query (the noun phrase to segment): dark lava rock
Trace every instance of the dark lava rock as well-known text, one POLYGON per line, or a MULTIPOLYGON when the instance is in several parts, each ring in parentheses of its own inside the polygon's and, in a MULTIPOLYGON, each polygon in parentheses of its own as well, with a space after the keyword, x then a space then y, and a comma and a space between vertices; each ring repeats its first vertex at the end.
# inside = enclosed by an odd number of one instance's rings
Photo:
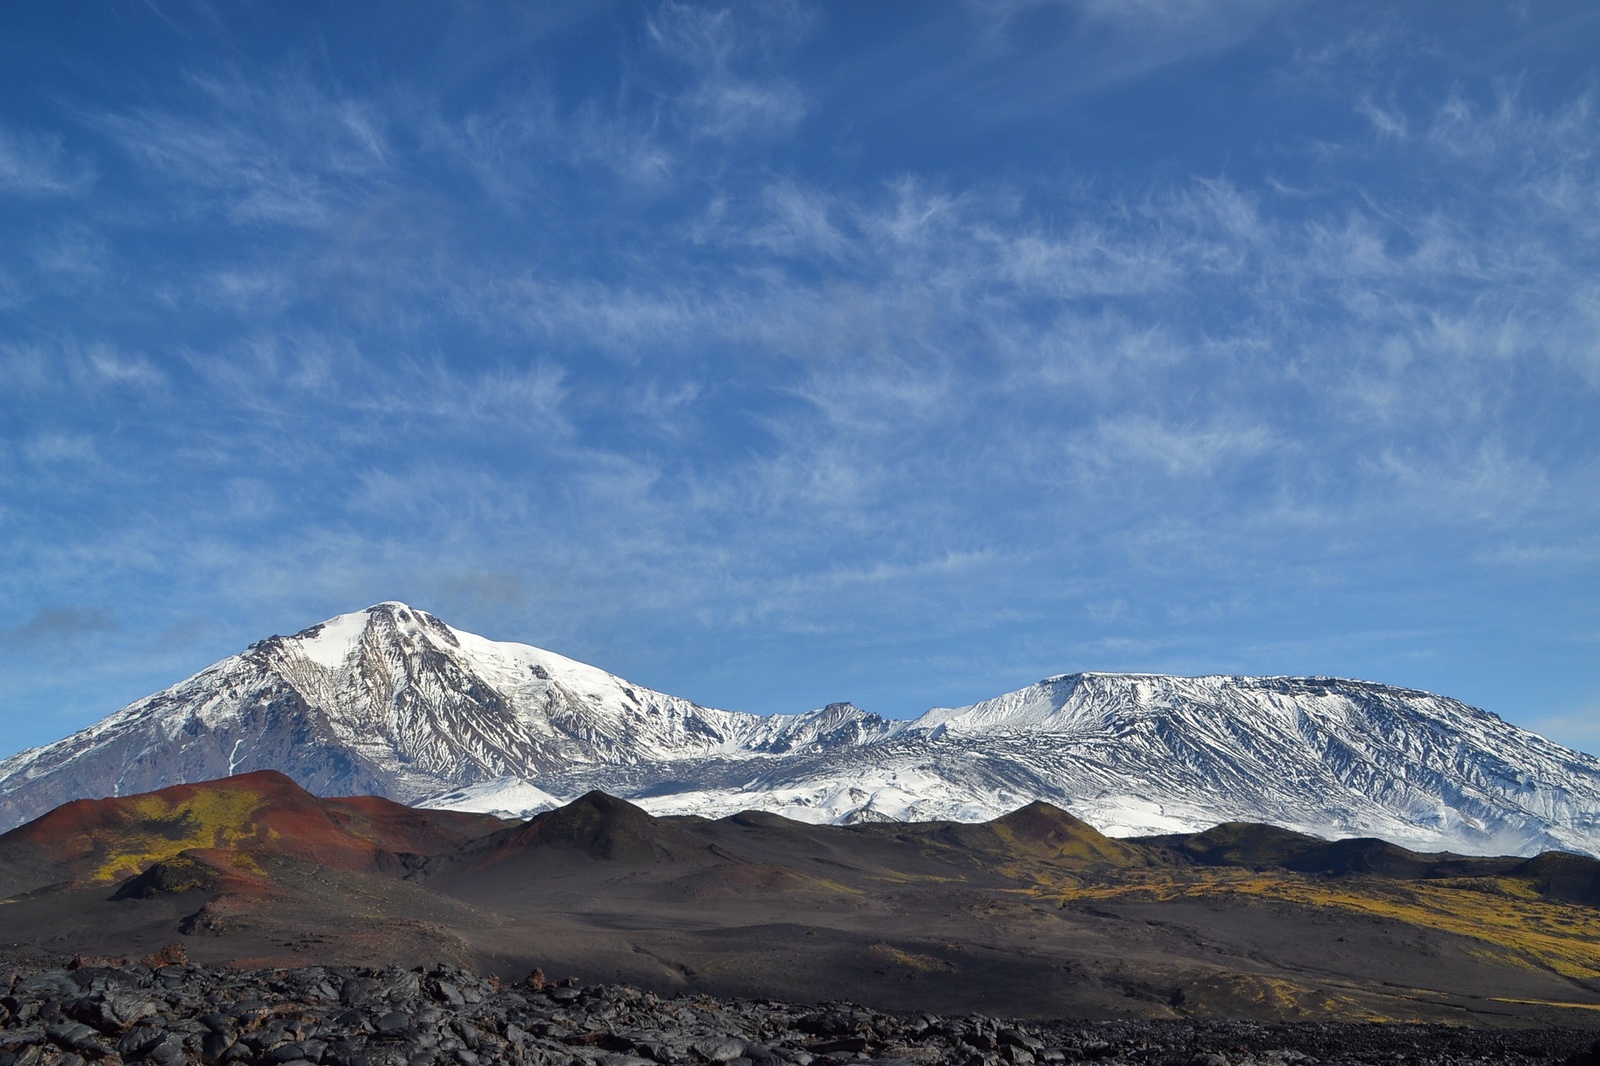
POLYGON ((845 1003, 800 1006, 769 1001, 717 1000, 701 995, 665 999, 632 988, 534 980, 506 988, 461 969, 406 970, 319 966, 271 971, 213 969, 183 964, 178 951, 132 964, 80 960, 77 969, 0 965, 0 1066, 482 1066, 1045 1066, 1081 1062, 1151 1066, 1447 1066, 1494 1063, 1600 1066, 1600 1047, 1593 1032, 1472 1030, 1439 1026, 1320 1023, 1273 1024, 1215 1021, 1003 1022, 987 1017, 896 1016, 845 1003))

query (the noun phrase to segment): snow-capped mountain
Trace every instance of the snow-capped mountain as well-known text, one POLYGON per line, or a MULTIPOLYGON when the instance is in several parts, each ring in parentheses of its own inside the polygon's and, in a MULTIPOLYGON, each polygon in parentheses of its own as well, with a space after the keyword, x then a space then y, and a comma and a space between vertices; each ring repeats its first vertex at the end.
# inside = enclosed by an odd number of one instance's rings
MULTIPOLYGON (((409 803, 435 794, 510 778, 546 784, 565 796, 586 790, 581 783, 599 776, 620 789, 658 782, 662 769, 687 763, 826 751, 872 741, 904 727, 842 704, 797 715, 764 716, 711 709, 630 683, 601 670, 531 646, 497 642, 451 628, 430 614, 392 601, 312 626, 290 637, 270 637, 55 744, 25 751, 0 762, 0 824, 11 826, 75 798, 126 794, 259 769, 277 769, 322 795, 380 794, 409 803)), ((528 790, 513 779, 508 796, 521 802, 528 790)))
POLYGON ((69 799, 127 793, 258 769, 279 769, 320 794, 376 793, 421 805, 521 815, 546 809, 595 787, 629 799, 658 814, 723 815, 754 807, 813 822, 990 818, 1042 797, 1114 835, 1193 831, 1224 821, 1261 821, 1325 836, 1375 835, 1418 849, 1529 854, 1552 847, 1600 855, 1600 762, 1445 697, 1365 682, 1320 678, 1179 677, 1101 674, 1066 674, 966 708, 932 710, 913 722, 890 722, 844 703, 797 715, 762 716, 705 708, 541 649, 474 636, 402 603, 383 603, 285 637, 271 637, 56 744, 0 761, 0 825, 13 825, 69 799))

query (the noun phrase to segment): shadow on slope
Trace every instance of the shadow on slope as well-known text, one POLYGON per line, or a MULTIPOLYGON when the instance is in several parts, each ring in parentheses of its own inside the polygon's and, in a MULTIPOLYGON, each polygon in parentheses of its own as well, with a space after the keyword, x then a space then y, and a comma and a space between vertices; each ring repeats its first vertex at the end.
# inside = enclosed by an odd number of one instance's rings
POLYGON ((1511 869, 1510 876, 1526 881, 1542 896, 1549 899, 1600 909, 1600 860, 1564 852, 1547 852, 1519 863, 1511 869))

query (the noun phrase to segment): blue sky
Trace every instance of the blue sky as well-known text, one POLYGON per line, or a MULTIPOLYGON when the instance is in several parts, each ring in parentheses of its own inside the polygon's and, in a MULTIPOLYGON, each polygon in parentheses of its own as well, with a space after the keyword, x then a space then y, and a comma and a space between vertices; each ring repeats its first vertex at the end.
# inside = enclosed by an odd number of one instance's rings
POLYGON ((55 739, 260 638, 393 597, 494 638, 529 641, 708 705, 775 713, 846 699, 892 717, 969 702, 1075 669, 1345 675, 1439 690, 1593 752, 1600 744, 1600 7, 1591 2, 1402 4, 1297 0, 984 0, 868 3, 212 4, 6 4, 0 22, 0 753, 55 739))

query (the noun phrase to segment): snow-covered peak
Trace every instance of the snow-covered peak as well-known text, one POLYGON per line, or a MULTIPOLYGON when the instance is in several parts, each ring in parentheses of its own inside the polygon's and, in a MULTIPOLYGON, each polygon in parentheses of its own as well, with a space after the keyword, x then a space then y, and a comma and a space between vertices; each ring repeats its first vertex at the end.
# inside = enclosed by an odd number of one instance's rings
POLYGON ((448 662, 464 669, 503 693, 546 694, 554 690, 578 699, 589 711, 611 717, 653 698, 672 702, 677 699, 637 686, 596 667, 532 645, 492 640, 448 625, 433 615, 399 601, 386 601, 356 612, 340 615, 284 638, 262 642, 286 655, 299 655, 332 675, 353 670, 370 677, 376 672, 395 672, 413 685, 426 660, 436 667, 448 662))
MULTIPOLYGON (((428 671, 455 668, 515 702, 568 701, 568 712, 588 716, 593 727, 614 730, 640 711, 653 712, 663 720, 697 714, 720 725, 728 725, 731 712, 699 707, 688 701, 640 686, 589 664, 532 645, 494 640, 449 626, 434 615, 399 601, 386 601, 360 611, 334 617, 287 638, 275 638, 276 645, 288 654, 297 654, 333 674, 355 672, 370 683, 379 683, 381 674, 415 689, 428 671)), ((539 716, 521 716, 537 729, 539 716)))

